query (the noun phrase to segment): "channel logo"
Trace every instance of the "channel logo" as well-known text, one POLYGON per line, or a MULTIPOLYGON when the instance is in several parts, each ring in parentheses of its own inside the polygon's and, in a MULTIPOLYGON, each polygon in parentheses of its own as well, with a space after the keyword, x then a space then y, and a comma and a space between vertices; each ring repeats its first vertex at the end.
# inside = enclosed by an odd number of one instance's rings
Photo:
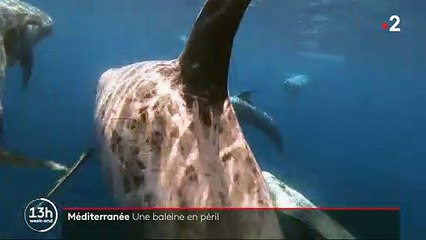
POLYGON ((28 203, 24 211, 24 218, 25 222, 29 228, 35 231, 40 233, 47 232, 53 228, 56 224, 58 219, 58 212, 57 208, 53 202, 45 198, 37 198, 28 203))
POLYGON ((399 23, 400 25, 401 20, 399 16, 400 15, 392 15, 391 17, 390 15, 389 22, 393 24, 391 25, 387 22, 383 22, 382 25, 382 29, 386 30, 390 32, 401 32, 401 28, 399 28, 399 23))

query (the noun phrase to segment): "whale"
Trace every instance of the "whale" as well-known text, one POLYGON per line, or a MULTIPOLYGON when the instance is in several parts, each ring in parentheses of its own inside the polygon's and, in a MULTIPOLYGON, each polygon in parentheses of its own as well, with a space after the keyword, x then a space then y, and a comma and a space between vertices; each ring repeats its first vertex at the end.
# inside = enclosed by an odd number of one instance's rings
MULTIPOLYGON (((228 70, 234 39, 242 19, 251 0, 206 0, 190 32, 188 40, 180 55, 174 59, 145 61, 106 70, 99 78, 95 103, 95 113, 96 133, 102 168, 113 196, 117 203, 123 206, 161 207, 242 207, 263 208, 273 207, 268 188, 259 166, 243 134, 229 96, 228 83, 228 70)), ((165 237, 188 238, 198 237, 219 238, 259 238, 282 239, 284 234, 279 225, 277 215, 273 212, 257 211, 248 217, 238 214, 234 214, 225 220, 217 222, 206 222, 190 229, 182 228, 178 222, 163 223, 144 233, 152 237, 165 237)))
POLYGON ((230 99, 233 106, 238 119, 241 124, 247 124, 253 126, 259 130, 269 138, 279 152, 283 152, 283 140, 282 135, 278 127, 272 117, 267 113, 261 109, 253 105, 251 98, 253 91, 247 91, 243 91, 238 94, 231 96, 230 99))
POLYGON ((24 87, 28 86, 32 74, 32 70, 34 62, 33 49, 35 45, 43 39, 51 34, 53 26, 53 21, 50 15, 35 7, 25 2, 17 0, 1 0, 0 3, 0 141, 3 141, 3 107, 6 69, 11 67, 19 63, 22 73, 22 82, 24 87))

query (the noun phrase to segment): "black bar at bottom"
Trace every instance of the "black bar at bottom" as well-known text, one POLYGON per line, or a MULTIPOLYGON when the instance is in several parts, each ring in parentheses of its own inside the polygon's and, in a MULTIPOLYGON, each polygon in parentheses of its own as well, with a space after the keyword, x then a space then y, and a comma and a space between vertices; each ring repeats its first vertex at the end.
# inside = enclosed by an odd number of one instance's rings
MULTIPOLYGON (((246 219, 254 216, 261 211, 267 214, 277 214, 277 210, 156 210, 135 210, 129 211, 119 210, 92 210, 65 210, 63 214, 62 239, 118 239, 123 240, 134 239, 236 239, 246 229, 232 229, 231 226, 235 226, 233 219, 240 218, 246 219), (170 230, 178 228, 178 231, 170 230)), ((324 212, 349 231, 358 240, 400 240, 400 210, 345 210, 333 211, 324 212)), ((300 220, 290 216, 290 211, 313 211, 311 210, 280 210, 278 215, 280 224, 286 240, 309 240, 324 239, 315 228, 306 224, 300 220)))

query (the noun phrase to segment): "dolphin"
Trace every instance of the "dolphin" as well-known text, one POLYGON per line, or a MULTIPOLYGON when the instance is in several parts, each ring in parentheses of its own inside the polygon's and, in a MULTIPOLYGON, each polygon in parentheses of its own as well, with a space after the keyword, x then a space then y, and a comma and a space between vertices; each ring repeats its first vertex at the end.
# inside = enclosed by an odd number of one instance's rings
MULTIPOLYGON (((176 59, 139 62, 125 66, 110 69, 101 74, 97 89, 95 119, 100 158, 114 197, 119 204, 124 206, 171 207, 274 207, 260 168, 243 134, 229 97, 228 82, 228 71, 233 42, 243 16, 251 0, 207 0, 193 25, 187 42, 180 55, 176 59)), ((190 229, 185 229, 177 222, 162 223, 149 229, 145 234, 151 237, 191 238, 195 237, 220 238, 255 238, 282 239, 283 236, 276 213, 259 211, 248 217, 236 214, 218 222, 206 221, 190 229)))
POLYGON ((300 94, 303 88, 307 87, 311 82, 310 78, 307 75, 303 74, 294 74, 287 78, 286 78, 282 84, 283 88, 287 95, 290 106, 293 107, 295 106, 296 100, 300 94))
POLYGON ((22 70, 22 78, 23 86, 27 87, 31 77, 34 58, 33 55, 33 46, 51 33, 53 26, 52 18, 48 14, 29 4, 18 0, 1 0, 0 3, 0 141, 3 141, 3 105, 6 68, 15 65, 18 61, 22 70))
POLYGON ((274 144, 278 151, 283 152, 283 141, 282 136, 279 129, 276 125, 272 117, 264 111, 259 108, 255 107, 252 103, 251 99, 251 95, 254 91, 244 91, 236 95, 230 97, 233 106, 238 119, 241 123, 245 123, 249 124, 262 131, 274 144))
POLYGON ((48 169, 56 171, 68 171, 68 168, 64 165, 60 163, 48 160, 41 160, 31 159, 23 156, 19 154, 1 149, 0 150, 0 166, 24 168, 31 168, 48 169))
POLYGON ((290 93, 290 92, 296 96, 298 96, 299 95, 301 90, 310 83, 310 79, 307 75, 303 74, 296 74, 287 78, 282 84, 285 90, 290 93))
POLYGON ((2 0, 0 4, 1 13, 7 12, 8 16, 7 17, 12 19, 24 16, 26 20, 21 24, 12 25, 7 27, 3 32, 3 38, 4 50, 7 57, 6 66, 12 66, 17 63, 21 65, 22 73, 23 85, 27 87, 32 74, 33 60, 34 62, 33 49, 36 44, 46 37, 50 35, 53 29, 53 20, 48 14, 37 8, 25 2, 17 0, 2 0))

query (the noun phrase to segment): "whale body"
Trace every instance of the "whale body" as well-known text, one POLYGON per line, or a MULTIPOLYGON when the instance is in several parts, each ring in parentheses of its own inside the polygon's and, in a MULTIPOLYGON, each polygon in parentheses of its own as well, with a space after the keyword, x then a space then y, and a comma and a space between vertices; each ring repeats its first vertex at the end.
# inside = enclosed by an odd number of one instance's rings
MULTIPOLYGON (((228 82, 228 71, 233 41, 241 20, 250 2, 249 0, 207 0, 197 18, 182 53, 175 59, 159 61, 145 61, 107 70, 100 77, 97 90, 95 118, 102 165, 114 197, 119 204, 126 206, 163 207, 273 207, 267 186, 259 166, 243 134, 229 97, 228 82)), ((283 235, 275 213, 262 211, 258 211, 248 217, 238 214, 217 222, 208 222, 186 229, 177 222, 162 223, 149 229, 146 233, 152 237, 171 238, 257 238, 282 239, 283 235)))

